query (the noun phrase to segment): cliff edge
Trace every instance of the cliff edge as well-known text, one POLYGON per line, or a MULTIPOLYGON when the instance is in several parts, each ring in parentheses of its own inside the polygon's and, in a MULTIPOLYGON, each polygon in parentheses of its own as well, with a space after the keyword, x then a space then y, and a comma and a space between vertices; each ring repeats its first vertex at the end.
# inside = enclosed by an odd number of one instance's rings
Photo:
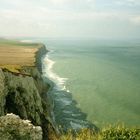
MULTIPOLYGON (((10 138, 16 140, 22 139, 35 140, 48 139, 48 126, 50 122, 48 120, 48 106, 46 102, 43 97, 47 92, 49 88, 49 85, 45 84, 42 78, 41 73, 41 60, 43 55, 48 52, 43 44, 30 44, 13 41, 9 41, 5 40, 6 41, 0 41, 0 117, 0 132, 0 137, 3 137, 4 132, 8 134, 10 138), (24 134, 28 138, 22 137, 22 133, 19 128, 22 126, 22 129, 24 129, 24 120, 30 120, 32 127, 36 128, 36 126, 40 126, 39 132, 35 134, 33 138, 29 136, 33 135, 28 133, 30 132, 25 130, 29 128, 27 128, 25 124, 25 129, 24 134), (8 120, 6 114, 10 114, 8 113, 12 113, 19 116, 19 118, 15 117, 8 120), (6 127, 8 123, 11 127, 6 127), (3 122, 4 117, 6 121, 3 122), (17 126, 19 122, 19 127, 17 126), (3 127, 1 130, 1 125, 3 127)), ((33 130, 31 133, 35 133, 33 130)), ((2 139, 8 139, 7 137, 2 139)))

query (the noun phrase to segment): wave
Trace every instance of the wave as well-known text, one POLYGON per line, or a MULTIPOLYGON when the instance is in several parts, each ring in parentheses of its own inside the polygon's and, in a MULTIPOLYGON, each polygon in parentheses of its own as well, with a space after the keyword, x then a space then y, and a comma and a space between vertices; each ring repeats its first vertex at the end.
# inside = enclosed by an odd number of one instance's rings
POLYGON ((65 84, 68 79, 69 78, 61 78, 60 76, 53 72, 53 67, 55 63, 55 61, 51 60, 49 57, 50 54, 54 52, 55 51, 49 51, 49 56, 47 53, 42 59, 42 64, 43 64, 42 68, 43 76, 53 82, 52 87, 47 94, 50 98, 53 105, 52 111, 51 114, 51 118, 53 118, 53 123, 54 121, 55 126, 61 126, 61 128, 64 132, 65 131, 71 130, 78 131, 83 128, 94 128, 95 130, 97 129, 95 125, 91 124, 87 119, 87 115, 84 113, 78 108, 77 107, 77 102, 72 98, 72 94, 66 89, 65 84))
MULTIPOLYGON (((65 89, 67 88, 66 87, 65 84, 68 79, 69 78, 62 78, 55 73, 53 71, 53 67, 55 63, 56 62, 50 59, 49 58, 48 53, 44 58, 43 66, 44 65, 43 71, 44 75, 54 82, 56 84, 55 87, 56 88, 58 88, 60 90, 64 90, 68 92, 70 91, 65 89)), ((52 52, 51 50, 50 52, 52 52)))

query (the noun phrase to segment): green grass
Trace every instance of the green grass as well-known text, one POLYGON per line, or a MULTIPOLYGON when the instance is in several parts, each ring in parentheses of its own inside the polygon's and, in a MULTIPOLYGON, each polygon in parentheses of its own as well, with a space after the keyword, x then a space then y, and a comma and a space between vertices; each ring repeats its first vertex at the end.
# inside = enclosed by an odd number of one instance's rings
POLYGON ((79 132, 77 132, 74 136, 73 133, 70 131, 65 134, 62 134, 58 136, 57 136, 53 133, 50 134, 50 139, 53 140, 140 140, 140 129, 136 128, 128 128, 122 125, 116 125, 114 126, 108 126, 102 129, 97 133, 94 132, 94 131, 87 129, 83 129, 79 132))

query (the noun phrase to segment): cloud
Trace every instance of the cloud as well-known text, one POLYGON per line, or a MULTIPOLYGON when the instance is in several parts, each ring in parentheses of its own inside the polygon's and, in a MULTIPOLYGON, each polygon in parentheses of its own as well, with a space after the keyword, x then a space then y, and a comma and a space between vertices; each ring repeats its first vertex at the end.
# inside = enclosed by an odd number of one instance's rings
POLYGON ((69 0, 49 0, 55 5, 59 5, 57 4, 61 5, 65 4, 69 2, 69 0))
POLYGON ((104 23, 102 22, 106 22, 109 18, 109 20, 113 19, 117 16, 115 13, 103 12, 99 12, 91 11, 93 12, 87 11, 88 12, 82 11, 78 12, 72 11, 68 11, 57 9, 54 10, 46 7, 38 6, 39 7, 34 7, 30 8, 26 7, 26 11, 25 8, 15 9, 4 9, 0 11, 0 26, 1 34, 24 36, 31 36, 31 35, 35 36, 39 35, 44 36, 65 36, 67 30, 67 36, 72 36, 74 35, 81 36, 83 31, 84 32, 83 34, 92 34, 92 28, 97 28, 93 26, 93 25, 99 22, 104 23))
POLYGON ((134 24, 138 26, 140 26, 140 15, 138 16, 134 16, 130 18, 130 21, 134 24))
POLYGON ((115 2, 115 4, 122 6, 140 6, 140 1, 138 0, 118 0, 113 2, 115 2))
MULTIPOLYGON (((134 26, 139 25, 139 17, 129 11, 116 10, 112 5, 108 5, 112 8, 108 9, 105 7, 106 3, 101 3, 102 0, 98 3, 94 0, 39 0, 41 1, 35 0, 14 0, 14 3, 10 0, 0 0, 0 35, 6 34, 9 35, 14 35, 35 36, 39 35, 44 36, 64 36, 62 37, 69 36, 94 36, 98 35, 98 36, 107 34, 111 33, 120 32, 125 28, 135 28, 134 26)), ((130 0, 121 0, 124 2, 130 2, 130 0)), ((108 4, 110 0, 107 0, 108 4)))

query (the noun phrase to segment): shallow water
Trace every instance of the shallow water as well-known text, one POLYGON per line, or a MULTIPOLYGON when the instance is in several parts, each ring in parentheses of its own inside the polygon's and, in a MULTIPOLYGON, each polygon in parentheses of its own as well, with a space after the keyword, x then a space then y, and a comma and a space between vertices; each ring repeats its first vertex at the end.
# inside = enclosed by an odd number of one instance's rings
MULTIPOLYGON (((60 77, 68 78, 65 84, 61 84, 68 90, 72 93, 73 99, 77 100, 77 105, 87 116, 88 120, 99 126, 110 123, 115 123, 119 121, 131 126, 140 125, 140 101, 139 103, 140 95, 140 47, 139 43, 131 42, 95 41, 68 40, 67 40, 46 40, 48 39, 42 41, 46 43, 48 50, 53 50, 49 55, 50 59, 56 62, 51 70, 60 77)), ((56 80, 57 83, 60 80, 56 80)))

